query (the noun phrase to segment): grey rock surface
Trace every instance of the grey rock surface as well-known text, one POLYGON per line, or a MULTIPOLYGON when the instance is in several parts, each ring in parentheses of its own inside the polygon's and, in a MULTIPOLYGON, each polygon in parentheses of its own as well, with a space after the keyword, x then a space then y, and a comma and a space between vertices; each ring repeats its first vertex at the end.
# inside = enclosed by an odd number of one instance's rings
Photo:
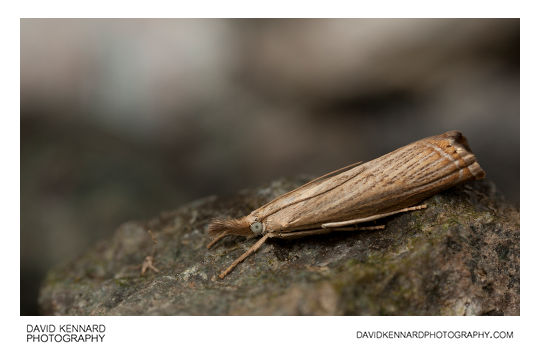
POLYGON ((207 228, 210 219, 217 216, 242 216, 273 198, 296 187, 306 180, 293 180, 278 180, 254 190, 246 190, 228 198, 207 197, 162 214, 147 222, 128 222, 119 227, 111 237, 100 242, 76 260, 50 271, 42 286, 39 299, 41 314, 52 315, 519 315, 520 266, 519 239, 519 212, 507 203, 491 182, 484 180, 465 184, 436 195, 425 201, 428 209, 394 216, 376 222, 386 224, 386 229, 379 231, 341 232, 293 240, 270 240, 256 253, 243 262, 222 281, 216 276, 256 241, 239 237, 227 237, 210 250, 206 249, 209 238, 207 228), (158 272, 149 268, 141 275, 142 262, 150 255, 158 272))

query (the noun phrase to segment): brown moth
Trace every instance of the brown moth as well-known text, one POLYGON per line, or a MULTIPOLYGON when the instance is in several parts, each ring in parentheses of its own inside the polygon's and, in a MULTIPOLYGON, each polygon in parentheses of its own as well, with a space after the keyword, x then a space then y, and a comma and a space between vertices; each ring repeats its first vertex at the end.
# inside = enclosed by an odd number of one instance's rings
POLYGON ((218 276, 223 279, 237 265, 254 252, 269 238, 294 238, 345 230, 366 230, 383 229, 385 225, 373 226, 360 226, 356 225, 399 213, 426 208, 426 205, 412 206, 437 193, 468 180, 484 178, 485 173, 477 162, 464 136, 458 131, 450 131, 445 133, 419 140, 366 163, 356 163, 327 174, 312 181, 273 200, 244 217, 237 219, 214 218, 209 226, 209 233, 216 237, 207 245, 208 249, 219 240, 228 235, 237 235, 249 237, 261 236, 259 240, 218 276))

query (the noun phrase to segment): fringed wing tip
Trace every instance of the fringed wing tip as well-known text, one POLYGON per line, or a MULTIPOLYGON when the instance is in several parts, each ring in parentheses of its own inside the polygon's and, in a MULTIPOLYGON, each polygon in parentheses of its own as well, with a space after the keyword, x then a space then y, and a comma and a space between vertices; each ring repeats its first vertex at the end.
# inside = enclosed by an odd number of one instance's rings
POLYGON ((474 178, 478 180, 479 179, 485 178, 486 174, 485 172, 477 162, 474 162, 472 165, 468 166, 468 168, 471 173, 474 177, 474 178))
POLYGON ((468 164, 467 168, 470 172, 474 179, 481 179, 485 177, 486 173, 481 167, 476 160, 476 158, 472 152, 471 148, 468 143, 467 138, 459 131, 455 130, 451 131, 445 132, 442 136, 450 139, 450 144, 455 147, 456 150, 460 157, 468 164))

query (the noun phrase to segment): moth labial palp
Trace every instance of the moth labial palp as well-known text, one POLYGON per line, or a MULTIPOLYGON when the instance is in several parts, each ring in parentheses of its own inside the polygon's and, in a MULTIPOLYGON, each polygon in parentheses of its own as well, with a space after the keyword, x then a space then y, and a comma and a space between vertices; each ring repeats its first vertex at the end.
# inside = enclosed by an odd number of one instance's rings
POLYGON ((439 135, 425 138, 395 150, 378 158, 365 163, 356 163, 329 173, 280 196, 245 216, 237 219, 216 218, 211 221, 208 230, 216 238, 208 244, 208 249, 219 240, 229 235, 238 235, 250 238, 260 236, 259 240, 219 275, 222 279, 237 265, 263 245, 268 238, 287 239, 329 233, 337 231, 384 229, 384 226, 357 226, 357 224, 371 222, 378 219, 410 211, 423 209, 427 206, 416 204, 439 192, 466 181, 483 178, 485 173, 477 162, 464 136, 458 131, 449 131, 439 135))

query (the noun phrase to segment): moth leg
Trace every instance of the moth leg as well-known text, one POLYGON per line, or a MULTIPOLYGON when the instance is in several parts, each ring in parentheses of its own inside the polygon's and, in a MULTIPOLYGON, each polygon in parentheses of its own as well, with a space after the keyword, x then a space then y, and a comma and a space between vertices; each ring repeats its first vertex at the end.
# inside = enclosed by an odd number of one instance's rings
POLYGON ((323 229, 318 229, 302 231, 292 232, 286 233, 288 232, 275 233, 272 237, 284 239, 291 239, 314 235, 326 234, 335 231, 346 231, 369 230, 375 230, 384 229, 385 225, 379 225, 377 226, 355 227, 343 227, 323 229))
POLYGON ((379 226, 357 227, 346 227, 342 228, 322 229, 318 229, 294 232, 290 233, 267 233, 261 238, 243 254, 234 261, 226 270, 222 272, 219 276, 222 279, 228 274, 240 263, 244 260, 250 255, 257 251, 264 243, 268 238, 278 238, 285 239, 296 238, 313 235, 326 234, 335 231, 367 230, 371 230, 384 229, 385 225, 377 225, 379 226))
POLYGON ((320 226, 323 228, 333 228, 346 226, 359 223, 367 222, 382 218, 400 213, 405 212, 422 209, 424 209, 428 206, 424 204, 422 205, 414 206, 402 209, 381 214, 374 215, 367 217, 356 219, 344 221, 336 222, 325 223, 320 226))
POLYGON ((385 225, 378 225, 376 226, 368 226, 360 227, 356 226, 348 227, 344 227, 332 228, 331 231, 348 231, 367 230, 380 230, 385 228, 385 225))
POLYGON ((305 236, 315 235, 326 234, 332 231, 331 229, 315 229, 313 230, 309 230, 293 232, 284 232, 274 233, 273 237, 279 238, 282 239, 290 239, 297 238, 305 236))
POLYGON ((250 255, 259 249, 263 244, 269 237, 273 237, 275 235, 272 233, 267 233, 261 238, 243 254, 234 261, 226 270, 222 272, 219 276, 222 279, 228 274, 240 263, 250 255))

